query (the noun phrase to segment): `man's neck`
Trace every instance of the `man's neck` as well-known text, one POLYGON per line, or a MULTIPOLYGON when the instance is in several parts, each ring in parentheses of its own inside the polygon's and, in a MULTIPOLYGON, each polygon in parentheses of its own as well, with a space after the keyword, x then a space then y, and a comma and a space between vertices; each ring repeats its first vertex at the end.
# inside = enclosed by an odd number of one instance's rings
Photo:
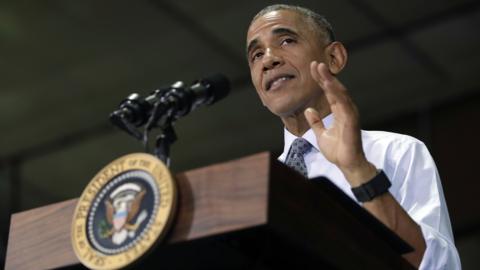
MULTIPOLYGON (((294 135, 298 137, 300 137, 306 132, 310 129, 310 127, 304 115, 303 111, 284 117, 280 117, 287 130, 294 135)), ((330 111, 327 109, 322 110, 318 108, 317 109, 317 110, 320 114, 320 116, 323 120, 326 116, 330 114, 330 111)))

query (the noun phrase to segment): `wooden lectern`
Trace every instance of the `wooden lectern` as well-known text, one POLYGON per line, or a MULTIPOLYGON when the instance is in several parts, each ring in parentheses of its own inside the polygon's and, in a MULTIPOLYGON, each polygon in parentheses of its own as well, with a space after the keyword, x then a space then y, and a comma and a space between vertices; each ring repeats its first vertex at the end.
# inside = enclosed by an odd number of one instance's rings
MULTIPOLYGON (((266 152, 232 161, 176 174, 179 193, 179 199, 176 217, 170 233, 163 242, 131 268, 138 269, 150 269, 154 266, 159 269, 280 269, 286 268, 301 269, 414 269, 399 254, 409 249, 408 245, 324 178, 308 181, 273 158, 266 152)), ((6 269, 50 269, 54 268, 83 269, 76 257, 70 243, 71 220, 76 203, 74 199, 19 213, 12 215, 6 259, 6 269)))

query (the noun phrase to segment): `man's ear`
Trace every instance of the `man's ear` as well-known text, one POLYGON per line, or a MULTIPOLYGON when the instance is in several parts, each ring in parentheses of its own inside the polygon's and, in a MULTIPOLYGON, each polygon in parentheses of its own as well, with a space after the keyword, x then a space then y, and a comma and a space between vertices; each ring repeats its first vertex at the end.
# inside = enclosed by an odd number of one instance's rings
POLYGON ((348 55, 346 49, 342 43, 337 41, 335 41, 328 45, 325 49, 326 56, 328 61, 327 65, 329 69, 332 74, 336 75, 341 72, 341 71, 345 66, 347 62, 348 58, 348 55))

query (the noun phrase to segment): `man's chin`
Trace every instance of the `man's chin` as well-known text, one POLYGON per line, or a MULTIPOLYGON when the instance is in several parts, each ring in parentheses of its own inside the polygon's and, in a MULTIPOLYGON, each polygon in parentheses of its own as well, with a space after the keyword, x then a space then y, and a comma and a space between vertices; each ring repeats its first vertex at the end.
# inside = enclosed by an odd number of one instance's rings
POLYGON ((302 107, 300 107, 296 106, 298 107, 274 108, 269 108, 270 112, 271 112, 275 115, 283 119, 286 118, 298 118, 299 116, 303 116, 303 113, 305 109, 302 107))

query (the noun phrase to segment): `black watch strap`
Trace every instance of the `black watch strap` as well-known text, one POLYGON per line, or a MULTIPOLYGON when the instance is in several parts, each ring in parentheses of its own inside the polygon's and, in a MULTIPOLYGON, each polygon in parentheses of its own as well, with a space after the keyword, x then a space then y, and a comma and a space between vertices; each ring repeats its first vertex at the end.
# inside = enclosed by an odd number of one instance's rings
POLYGON ((388 191, 388 189, 392 186, 388 178, 382 170, 372 179, 369 182, 365 183, 358 187, 352 188, 353 193, 359 202, 366 202, 370 201, 374 198, 388 191))

